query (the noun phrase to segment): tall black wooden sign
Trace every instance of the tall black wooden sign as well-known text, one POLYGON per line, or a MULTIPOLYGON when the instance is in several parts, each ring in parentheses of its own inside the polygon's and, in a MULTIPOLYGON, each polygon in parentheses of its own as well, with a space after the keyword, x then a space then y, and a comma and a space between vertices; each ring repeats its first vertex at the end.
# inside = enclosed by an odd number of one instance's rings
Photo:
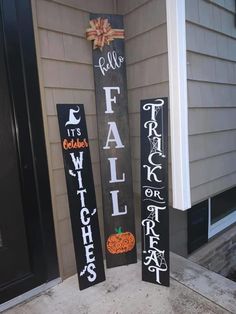
POLYGON ((166 286, 169 286, 169 223, 168 200, 168 115, 167 98, 161 98, 157 99, 141 100, 141 204, 142 234, 142 280, 166 286))
POLYGON ((128 120, 126 71, 124 49, 124 38, 123 21, 122 16, 114 15, 100 15, 90 14, 90 28, 86 31, 87 39, 93 41, 93 63, 98 123, 102 184, 103 194, 104 220, 107 267, 113 267, 126 264, 135 263, 137 259, 136 252, 134 214, 130 150, 128 120))
POLYGON ((100 282, 104 281, 105 277, 101 244, 98 216, 96 206, 96 200, 93 179, 87 130, 83 105, 72 105, 58 104, 57 107, 64 163, 70 210, 75 252, 78 273, 79 285, 81 290, 100 282))

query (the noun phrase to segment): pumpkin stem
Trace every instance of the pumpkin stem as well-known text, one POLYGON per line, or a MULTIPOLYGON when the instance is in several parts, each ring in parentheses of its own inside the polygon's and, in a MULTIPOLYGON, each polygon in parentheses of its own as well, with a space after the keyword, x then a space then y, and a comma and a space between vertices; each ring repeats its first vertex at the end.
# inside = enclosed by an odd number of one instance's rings
POLYGON ((115 228, 116 233, 119 234, 124 233, 122 231, 122 227, 118 227, 120 228, 115 228))

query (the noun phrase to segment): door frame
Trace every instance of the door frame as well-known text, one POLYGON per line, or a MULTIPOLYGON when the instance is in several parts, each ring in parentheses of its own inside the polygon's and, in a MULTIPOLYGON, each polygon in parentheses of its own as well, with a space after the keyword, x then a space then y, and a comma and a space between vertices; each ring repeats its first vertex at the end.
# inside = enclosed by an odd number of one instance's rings
POLYGON ((2 16, 2 20, 5 49, 5 57, 8 76, 8 81, 10 96, 13 106, 13 111, 16 127, 20 124, 24 127, 22 132, 18 132, 18 147, 20 170, 22 177, 22 195, 31 194, 27 196, 34 206, 29 206, 24 212, 29 251, 32 265, 32 275, 27 282, 18 282, 17 286, 10 285, 5 292, 1 293, 0 302, 5 302, 40 285, 59 277, 59 272, 53 218, 51 196, 46 151, 40 93, 37 65, 32 14, 32 10, 30 0, 0 0, 0 12, 2 16), (24 146, 24 136, 28 136, 30 140, 30 146, 27 150, 24 146), (34 182, 27 181, 27 177, 30 170, 34 182), (26 115, 21 114, 22 106, 25 106, 26 115))

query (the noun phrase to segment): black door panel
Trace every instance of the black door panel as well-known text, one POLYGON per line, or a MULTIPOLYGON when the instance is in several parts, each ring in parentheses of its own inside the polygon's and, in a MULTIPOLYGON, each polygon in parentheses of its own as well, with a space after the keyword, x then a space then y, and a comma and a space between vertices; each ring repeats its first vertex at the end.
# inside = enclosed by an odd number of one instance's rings
POLYGON ((58 276, 58 270, 53 223, 45 147, 41 111, 41 107, 37 72, 30 0, 0 0, 0 303, 4 302, 58 276))
POLYGON ((20 278, 28 274, 30 270, 27 242, 23 213, 23 206, 21 194, 21 184, 18 160, 18 155, 14 121, 12 108, 9 93, 5 60, 3 40, 3 30, 1 29, 2 25, 0 27, 0 97, 1 101, 0 106, 0 209, 0 222, 1 238, 0 259, 1 263, 0 272, 0 287, 10 283, 13 278, 20 278))

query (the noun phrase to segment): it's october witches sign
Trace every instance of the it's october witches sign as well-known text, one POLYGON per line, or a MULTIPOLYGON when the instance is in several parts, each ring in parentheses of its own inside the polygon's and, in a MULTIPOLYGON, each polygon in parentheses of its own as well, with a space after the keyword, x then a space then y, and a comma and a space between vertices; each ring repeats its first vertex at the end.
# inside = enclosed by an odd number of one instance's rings
POLYGON ((84 289, 105 280, 105 276, 99 226, 94 186, 87 131, 83 105, 74 105, 58 104, 57 107, 59 124, 62 143, 62 147, 67 187, 70 212, 73 236, 75 253, 78 275, 80 289, 84 289))

